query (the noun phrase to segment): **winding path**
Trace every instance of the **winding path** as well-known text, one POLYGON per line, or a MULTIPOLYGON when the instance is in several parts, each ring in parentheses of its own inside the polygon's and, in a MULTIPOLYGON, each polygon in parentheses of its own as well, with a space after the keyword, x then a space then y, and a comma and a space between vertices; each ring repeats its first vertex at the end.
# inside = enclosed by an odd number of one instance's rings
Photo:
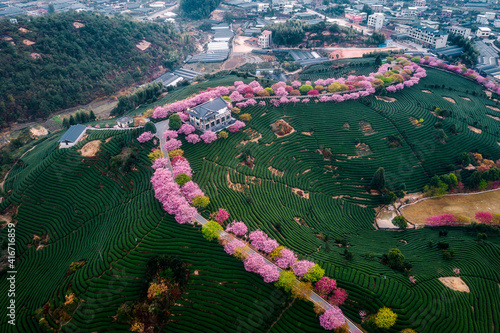
MULTIPOLYGON (((167 166, 170 171, 172 171, 172 167, 169 160, 168 153, 164 147, 165 141, 163 137, 164 131, 168 130, 168 120, 164 120, 155 124, 157 130, 155 136, 160 140, 160 144, 161 150, 164 156, 168 160, 167 166)), ((325 309, 329 309, 331 305, 317 294, 313 290, 308 296, 308 299, 315 304, 319 305, 325 309)), ((353 333, 363 333, 360 329, 344 315, 344 317, 349 326, 349 331, 353 333)), ((247 252, 249 254, 253 254, 255 253, 261 255, 267 264, 275 266, 279 270, 277 271, 282 271, 282 269, 275 265, 265 257, 251 248, 249 248, 247 252)), ((203 225, 207 223, 207 220, 198 213, 195 218, 197 222, 203 225)), ((221 237, 228 239, 234 238, 234 236, 222 231, 220 234, 221 237)))

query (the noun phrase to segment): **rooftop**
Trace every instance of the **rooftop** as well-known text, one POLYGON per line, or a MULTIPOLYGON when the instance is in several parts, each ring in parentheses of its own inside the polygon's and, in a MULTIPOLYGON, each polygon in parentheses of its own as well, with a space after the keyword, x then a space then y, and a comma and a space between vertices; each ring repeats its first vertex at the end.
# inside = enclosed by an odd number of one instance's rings
POLYGON ((71 142, 75 142, 82 133, 86 131, 86 126, 79 124, 70 127, 66 132, 59 140, 58 142, 67 142, 65 141, 71 142))
POLYGON ((218 111, 228 106, 228 104, 225 100, 220 97, 217 98, 199 105, 187 110, 186 113, 187 113, 198 118, 205 118, 218 111))

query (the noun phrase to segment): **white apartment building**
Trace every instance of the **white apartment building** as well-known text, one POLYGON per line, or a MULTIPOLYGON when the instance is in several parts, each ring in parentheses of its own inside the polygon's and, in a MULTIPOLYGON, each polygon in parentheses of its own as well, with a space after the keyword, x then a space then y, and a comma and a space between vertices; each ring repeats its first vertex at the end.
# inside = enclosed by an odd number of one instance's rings
POLYGON ((488 38, 491 33, 491 29, 486 27, 478 27, 478 30, 476 32, 476 36, 480 38, 488 38))
POLYGON ((486 15, 478 14, 476 18, 476 22, 480 24, 487 25, 489 24, 486 15))
POLYGON ((449 35, 439 30, 428 27, 422 25, 418 25, 411 28, 408 32, 409 36, 416 42, 421 44, 425 46, 431 46, 429 47, 439 48, 446 47, 447 39, 449 35))
POLYGON ((426 0, 414 0, 413 2, 413 6, 422 6, 420 7, 426 6, 426 0))
POLYGON ((454 34, 462 35, 464 38, 468 38, 469 37, 471 33, 471 29, 469 28, 462 27, 458 26, 453 26, 449 28, 449 32, 453 33, 454 34))
POLYGON ((271 38, 272 32, 267 30, 264 30, 259 37, 258 44, 261 48, 269 48, 271 45, 271 38))
POLYGON ((399 24, 397 26, 396 24, 395 31, 397 33, 407 33, 410 29, 411 27, 407 25, 399 24))
POLYGON ((494 12, 487 12, 484 14, 487 20, 494 20, 496 17, 496 13, 494 12))
POLYGON ((368 16, 368 20, 367 23, 368 27, 372 27, 375 30, 379 31, 383 26, 384 18, 385 18, 384 14, 380 13, 375 13, 373 14, 368 16))
POLYGON ((382 13, 383 11, 383 5, 372 5, 371 8, 375 13, 382 13))
POLYGON ((269 4, 270 3, 258 3, 258 7, 257 11, 260 12, 264 12, 268 11, 270 7, 269 4))

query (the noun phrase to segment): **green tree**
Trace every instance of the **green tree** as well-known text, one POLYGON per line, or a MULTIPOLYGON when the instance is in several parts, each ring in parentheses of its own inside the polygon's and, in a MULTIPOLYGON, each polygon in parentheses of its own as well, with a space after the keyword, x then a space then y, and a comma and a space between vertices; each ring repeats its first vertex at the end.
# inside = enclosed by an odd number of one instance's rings
POLYGON ((408 223, 405 217, 400 215, 395 217, 392 220, 393 225, 398 226, 399 228, 404 230, 405 229, 408 227, 408 223))
POLYGON ((383 201, 385 205, 390 205, 396 202, 397 198, 396 194, 393 192, 387 192, 389 193, 385 193, 383 197, 383 201))
POLYGON ((173 130, 177 130, 181 127, 182 123, 180 116, 177 114, 172 114, 169 118, 169 129, 173 130))
POLYGON ((289 293, 291 292, 293 287, 297 282, 297 278, 293 272, 293 271, 284 270, 279 272, 279 280, 275 282, 275 286, 279 288, 282 288, 285 292, 289 293))
POLYGON ((383 167, 379 167, 375 173, 372 180, 371 181, 369 187, 370 189, 374 189, 380 191, 381 191, 385 188, 386 184, 385 175, 385 170, 383 167))
POLYGON ((198 195, 200 196, 195 196, 192 201, 193 206, 201 208, 203 208, 207 207, 210 202, 209 197, 207 196, 198 195))
POLYGON ((316 264, 311 268, 310 268, 308 272, 303 276, 304 280, 307 281, 314 283, 318 281, 324 276, 325 272, 326 271, 317 264, 316 264))
POLYGON ((396 314, 391 310, 385 307, 380 309, 377 313, 374 318, 374 322, 377 327, 383 329, 388 329, 392 327, 396 322, 397 318, 397 314, 396 314))
POLYGON ((70 115, 69 122, 70 126, 72 125, 76 125, 76 123, 75 119, 73 115, 70 115))
POLYGON ((65 128, 69 128, 70 125, 69 120, 67 117, 64 117, 62 123, 62 127, 65 128))
POLYGON ((91 108, 89 114, 89 119, 90 121, 94 121, 96 120, 96 116, 93 110, 91 108))
POLYGON ((189 182, 192 178, 185 173, 183 173, 178 175, 174 178, 174 179, 177 184, 182 187, 185 183, 189 182))
POLYGON ((154 123, 150 122, 146 122, 144 127, 144 131, 146 132, 149 131, 152 133, 156 133, 156 125, 155 127, 154 123))
POLYGON ((223 227, 218 223, 214 221, 211 220, 209 221, 203 225, 202 230, 203 237, 209 241, 211 241, 219 238, 219 234, 223 231, 223 227))
POLYGON ((381 58, 380 55, 376 55, 378 56, 375 58, 374 64, 376 68, 380 67, 382 64, 381 58))

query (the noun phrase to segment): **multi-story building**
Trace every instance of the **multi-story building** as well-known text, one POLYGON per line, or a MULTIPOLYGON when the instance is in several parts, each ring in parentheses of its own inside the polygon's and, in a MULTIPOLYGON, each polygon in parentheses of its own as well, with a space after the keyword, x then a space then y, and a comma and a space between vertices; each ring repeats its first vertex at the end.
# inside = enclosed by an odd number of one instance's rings
POLYGON ((471 30, 472 29, 468 28, 457 26, 451 26, 448 31, 451 33, 461 35, 465 38, 467 38, 470 36, 471 30))
POLYGON ((259 37, 258 44, 261 48, 269 48, 271 45, 271 38, 272 32, 268 30, 264 30, 259 37))
POLYGON ((382 13, 383 11, 383 5, 372 5, 371 8, 375 13, 382 13))
POLYGON ((441 15, 444 17, 451 17, 452 15, 452 10, 449 10, 445 9, 441 11, 441 15))
POLYGON ((488 20, 486 16, 487 15, 478 14, 476 18, 476 22, 480 24, 487 25, 489 24, 488 20))
POLYGON ((436 29, 421 25, 418 25, 411 28, 408 32, 409 35, 414 41, 423 45, 435 48, 440 48, 445 47, 448 38, 448 34, 436 29))
POLYGON ((260 12, 265 12, 269 10, 270 8, 269 3, 258 3, 257 11, 260 12))
POLYGON ((421 7, 426 6, 426 0, 414 0, 413 2, 413 6, 419 6, 421 7))
POLYGON ((382 28, 384 20, 384 14, 380 13, 375 13, 373 14, 368 16, 368 21, 367 23, 368 27, 372 27, 373 29, 378 31, 382 28))
POLYGON ((492 12, 487 12, 484 14, 487 20, 494 20, 496 17, 496 13, 492 12))
POLYGON ((488 38, 491 33, 491 29, 486 27, 478 27, 478 30, 476 32, 476 36, 480 38, 488 38))
POLYGON ((395 32, 399 34, 400 33, 407 33, 411 27, 407 25, 399 24, 395 26, 395 32))
POLYGON ((411 16, 416 16, 418 13, 418 8, 416 7, 410 7, 402 9, 401 14, 401 16, 406 16, 404 17, 411 16))

